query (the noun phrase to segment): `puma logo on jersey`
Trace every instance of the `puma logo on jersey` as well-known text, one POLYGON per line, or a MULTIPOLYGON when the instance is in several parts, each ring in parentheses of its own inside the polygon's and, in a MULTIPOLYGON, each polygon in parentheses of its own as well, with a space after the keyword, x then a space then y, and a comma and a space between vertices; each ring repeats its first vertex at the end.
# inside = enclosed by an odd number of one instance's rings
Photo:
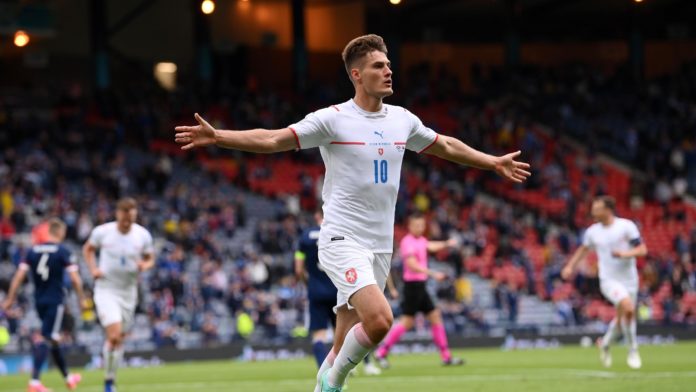
POLYGON ((384 131, 379 132, 375 131, 374 130, 374 134, 378 135, 379 136, 383 139, 383 135, 384 131))

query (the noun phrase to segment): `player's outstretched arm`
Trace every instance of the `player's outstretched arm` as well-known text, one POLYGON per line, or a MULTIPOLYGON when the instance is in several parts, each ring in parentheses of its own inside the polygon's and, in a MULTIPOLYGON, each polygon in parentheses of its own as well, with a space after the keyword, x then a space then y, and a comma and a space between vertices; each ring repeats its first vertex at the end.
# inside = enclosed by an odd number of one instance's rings
POLYGON ((589 250, 588 246, 580 245, 576 250, 564 268, 562 269, 561 274, 562 279, 567 280, 571 277, 575 269, 577 264, 586 257, 589 250))
POLYGON ((242 131, 218 130, 213 127, 197 113, 193 116, 199 124, 194 126, 176 126, 175 142, 183 145, 181 150, 188 150, 193 148, 214 145, 225 148, 257 153, 272 153, 292 150, 298 147, 294 133, 288 128, 275 130, 257 129, 242 131))
POLYGON ((453 162, 486 170, 493 170, 502 177, 518 183, 525 181, 531 174, 528 170, 531 166, 527 163, 514 160, 522 153, 519 151, 501 156, 495 156, 481 152, 467 145, 461 141, 455 138, 443 135, 439 135, 436 142, 425 152, 453 162))
POLYGON ((7 296, 5 300, 2 304, 2 309, 7 312, 11 307, 14 302, 17 293, 20 287, 24 280, 27 273, 26 264, 21 264, 14 276, 11 282, 9 290, 7 296))
POLYGON ((450 240, 442 241, 428 241, 427 248, 428 252, 435 253, 436 253, 444 249, 451 247, 455 247, 458 245, 458 241, 455 239, 448 239, 450 240))

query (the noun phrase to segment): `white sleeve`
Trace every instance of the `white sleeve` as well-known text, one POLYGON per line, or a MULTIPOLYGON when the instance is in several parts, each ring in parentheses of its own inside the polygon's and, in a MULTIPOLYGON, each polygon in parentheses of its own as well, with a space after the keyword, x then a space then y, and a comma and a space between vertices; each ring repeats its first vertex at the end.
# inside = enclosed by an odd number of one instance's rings
POLYGON ((420 153, 425 151, 434 144, 439 136, 435 131, 425 126, 419 118, 407 110, 406 112, 410 119, 411 127, 406 146, 407 149, 420 153))
POLYGON ((153 254, 154 254, 154 250, 153 239, 151 234, 148 230, 144 229, 143 232, 144 242, 143 246, 142 255, 153 254))
POLYGON ((588 248, 593 249, 594 249, 595 246, 593 241, 592 240, 592 232, 591 228, 588 228, 583 235, 582 245, 588 248))
POLYGON ((625 227, 627 240, 631 241, 636 240, 640 240, 641 236, 639 230, 637 226, 633 221, 627 219, 625 227))
POLYGON ((290 125, 289 128, 294 132, 299 149, 304 149, 312 148, 328 144, 331 140, 332 133, 331 126, 334 117, 337 112, 334 108, 324 108, 307 115, 304 119, 297 123, 290 125))
POLYGON ((91 245, 97 248, 100 248, 101 246, 104 235, 104 226, 99 226, 95 228, 94 228, 89 237, 88 242, 91 245))

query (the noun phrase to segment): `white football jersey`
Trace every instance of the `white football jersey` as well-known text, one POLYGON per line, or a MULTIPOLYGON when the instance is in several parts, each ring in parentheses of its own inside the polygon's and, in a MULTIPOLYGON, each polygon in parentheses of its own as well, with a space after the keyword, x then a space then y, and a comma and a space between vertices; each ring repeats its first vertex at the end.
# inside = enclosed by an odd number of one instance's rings
POLYGON ((583 245, 589 248, 596 250, 599 262, 599 275, 600 281, 605 280, 611 280, 620 282, 630 285, 638 285, 638 275, 635 257, 627 259, 613 257, 611 253, 615 250, 623 251, 633 248, 632 242, 642 239, 636 225, 633 221, 623 218, 615 217, 611 225, 605 226, 600 223, 596 223, 590 226, 584 234, 583 245))
POLYGON ((423 125, 417 117, 402 107, 384 104, 380 112, 368 112, 362 109, 352 100, 311 113, 301 121, 290 126, 297 139, 298 148, 305 149, 319 147, 326 171, 322 194, 324 215, 318 244, 320 248, 336 237, 349 237, 375 253, 393 253, 393 241, 394 213, 399 187, 402 162, 405 150, 423 152, 437 140, 438 134, 423 125))
POLYGON ((148 230, 138 224, 133 223, 128 233, 124 234, 119 231, 116 222, 110 222, 98 226, 93 230, 88 240, 90 244, 99 250, 98 267, 104 275, 95 282, 95 290, 104 289, 134 295, 137 291, 137 277, 138 273, 137 262, 141 260, 144 255, 153 253, 153 239, 148 230))

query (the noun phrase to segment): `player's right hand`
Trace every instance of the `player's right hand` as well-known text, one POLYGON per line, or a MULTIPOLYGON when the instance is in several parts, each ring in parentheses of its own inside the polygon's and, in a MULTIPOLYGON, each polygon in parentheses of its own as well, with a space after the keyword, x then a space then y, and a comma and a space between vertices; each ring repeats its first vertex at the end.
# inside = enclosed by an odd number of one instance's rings
POLYGON ((564 280, 569 280, 572 276, 573 272, 572 268, 569 267, 571 266, 565 266, 561 271, 561 278, 564 280))
POLYGON ((91 273, 94 280, 101 279, 99 278, 103 277, 103 274, 100 269, 94 269, 96 270, 92 270, 91 273))
POLYGON ((205 120, 197 113, 195 113, 194 117, 199 124, 195 126, 179 126, 175 127, 175 142, 183 145, 180 149, 186 150, 198 147, 213 145, 216 143, 216 130, 205 120))

